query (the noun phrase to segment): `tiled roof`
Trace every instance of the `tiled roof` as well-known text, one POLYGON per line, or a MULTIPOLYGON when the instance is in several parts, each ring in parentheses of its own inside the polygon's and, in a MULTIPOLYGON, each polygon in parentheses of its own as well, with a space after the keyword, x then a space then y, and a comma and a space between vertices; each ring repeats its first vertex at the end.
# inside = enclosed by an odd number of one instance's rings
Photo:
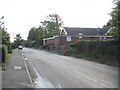
POLYGON ((82 28, 68 27, 64 27, 64 28, 68 34, 69 35, 79 35, 79 33, 82 33, 84 35, 104 35, 108 30, 104 28, 105 29, 93 28, 82 28))

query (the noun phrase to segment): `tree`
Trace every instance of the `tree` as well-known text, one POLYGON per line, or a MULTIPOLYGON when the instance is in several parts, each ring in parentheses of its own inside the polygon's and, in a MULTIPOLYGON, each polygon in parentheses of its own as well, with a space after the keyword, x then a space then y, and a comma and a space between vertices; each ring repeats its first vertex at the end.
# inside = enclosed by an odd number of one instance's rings
POLYGON ((10 36, 8 32, 3 29, 5 28, 2 28, 2 44, 6 44, 10 43, 10 36))
POLYGON ((42 45, 43 43, 43 37, 44 39, 43 33, 43 29, 44 28, 40 27, 35 31, 37 32, 36 35, 36 41, 38 45, 42 45))
POLYGON ((41 44, 42 46, 43 44, 43 40, 44 38, 48 38, 59 34, 60 30, 60 27, 62 27, 63 23, 61 20, 60 16, 56 14, 51 14, 53 15, 49 15, 46 17, 46 21, 45 19, 43 23, 42 21, 42 26, 41 26, 38 28, 32 27, 29 32, 27 39, 28 39, 27 44, 28 42, 27 46, 28 45, 31 47, 35 47, 39 48, 41 44))
POLYGON ((59 15, 55 14, 51 14, 47 16, 46 19, 46 21, 45 19, 43 23, 44 35, 45 37, 43 38, 53 37, 51 36, 59 35, 60 30, 60 26, 61 28, 63 26, 63 22, 60 17, 59 15))
POLYGON ((106 26, 110 26, 111 27, 110 31, 115 38, 115 40, 120 41, 120 1, 116 0, 114 0, 115 7, 114 7, 112 12, 110 14, 112 18, 113 19, 109 20, 106 26))
POLYGON ((29 32, 27 39, 32 41, 35 40, 36 34, 35 36, 36 32, 36 28, 34 27, 32 27, 29 32))
POLYGON ((14 42, 15 47, 18 47, 19 45, 23 45, 23 40, 20 34, 21 33, 17 34, 16 35, 14 42))

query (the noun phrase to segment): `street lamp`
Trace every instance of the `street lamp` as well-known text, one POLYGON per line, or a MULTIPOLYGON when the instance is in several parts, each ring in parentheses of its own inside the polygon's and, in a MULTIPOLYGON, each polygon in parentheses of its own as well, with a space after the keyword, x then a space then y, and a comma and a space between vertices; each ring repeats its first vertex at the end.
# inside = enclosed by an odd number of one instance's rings
POLYGON ((1 19, 4 19, 4 16, 1 17, 3 18, 0 18, 1 19))
MULTIPOLYGON (((0 23, 0 27, 5 23, 1 21, 0 20, 1 25, 0 23)), ((4 19, 4 16, 1 17, 3 18, 0 18, 1 19, 4 19)))
POLYGON ((0 25, 0 28, 4 23, 3 21, 0 25))

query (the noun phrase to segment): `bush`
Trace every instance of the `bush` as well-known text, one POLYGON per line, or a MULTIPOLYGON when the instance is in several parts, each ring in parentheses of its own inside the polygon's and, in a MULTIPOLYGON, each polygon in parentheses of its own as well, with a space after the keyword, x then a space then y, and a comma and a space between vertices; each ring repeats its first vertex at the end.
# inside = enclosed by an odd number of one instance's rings
POLYGON ((76 43, 69 46, 70 48, 65 51, 64 50, 64 55, 71 55, 77 57, 84 57, 82 58, 87 57, 93 58, 97 60, 99 59, 100 61, 100 59, 104 61, 102 62, 111 62, 115 63, 113 62, 118 62, 117 59, 118 61, 119 51, 119 45, 117 41, 111 40, 91 40, 93 41, 89 40, 82 40, 84 41, 79 41, 76 43))
POLYGON ((2 63, 2 46, 0 46, 0 66, 2 63))
POLYGON ((118 54, 118 45, 116 41, 104 40, 96 40, 92 41, 88 40, 90 41, 86 40, 88 41, 80 41, 70 47, 73 49, 77 49, 75 50, 81 54, 88 55, 89 56, 100 57, 103 56, 101 57, 106 56, 117 56, 118 54))
POLYGON ((8 51, 8 47, 6 45, 2 45, 2 63, 5 63, 5 61, 7 58, 8 51))

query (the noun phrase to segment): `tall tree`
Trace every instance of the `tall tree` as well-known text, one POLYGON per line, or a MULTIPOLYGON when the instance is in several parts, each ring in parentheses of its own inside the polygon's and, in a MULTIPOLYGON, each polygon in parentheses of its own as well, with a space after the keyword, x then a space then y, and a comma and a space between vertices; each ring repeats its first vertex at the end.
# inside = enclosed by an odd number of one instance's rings
POLYGON ((29 32, 27 39, 32 41, 35 40, 36 36, 36 29, 38 28, 32 27, 29 32))
POLYGON ((61 20, 60 16, 56 14, 54 14, 50 15, 52 14, 48 15, 44 21, 43 23, 42 21, 42 26, 41 26, 38 28, 33 27, 33 28, 30 29, 27 39, 28 39, 27 44, 28 42, 27 46, 28 44, 31 48, 32 46, 35 47, 41 47, 39 46, 43 44, 43 40, 44 38, 48 38, 59 34, 60 30, 60 26, 61 28, 63 26, 63 22, 61 20))
POLYGON ((18 35, 17 33, 14 41, 15 47, 18 47, 19 45, 23 45, 23 40, 20 34, 20 32, 18 35))
POLYGON ((35 31, 37 32, 36 35, 36 40, 37 44, 42 45, 43 43, 43 37, 44 39, 43 33, 43 29, 44 28, 40 27, 35 31))
POLYGON ((2 28, 2 44, 6 44, 10 43, 10 36, 8 32, 3 29, 5 28, 2 28))
POLYGON ((111 27, 110 32, 114 35, 115 39, 116 40, 120 41, 120 1, 118 0, 114 0, 115 7, 114 7, 112 12, 110 14, 112 18, 112 19, 108 21, 107 26, 110 26, 111 27))
POLYGON ((60 17, 59 15, 55 14, 51 14, 47 16, 45 21, 43 23, 44 34, 45 38, 51 37, 59 34, 60 30, 60 26, 61 28, 63 26, 63 22, 60 17))

